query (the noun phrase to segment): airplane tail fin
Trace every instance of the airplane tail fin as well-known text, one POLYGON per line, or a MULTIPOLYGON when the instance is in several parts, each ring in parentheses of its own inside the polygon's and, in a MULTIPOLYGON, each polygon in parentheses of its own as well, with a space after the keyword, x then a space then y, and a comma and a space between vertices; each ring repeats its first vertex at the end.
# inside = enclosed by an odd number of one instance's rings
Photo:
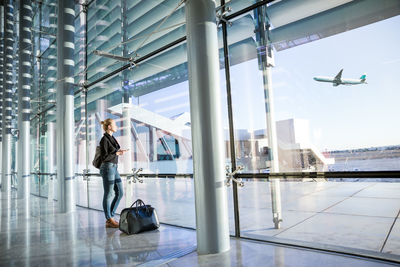
POLYGON ((365 82, 366 78, 366 74, 364 73, 360 78, 361 82, 365 82))

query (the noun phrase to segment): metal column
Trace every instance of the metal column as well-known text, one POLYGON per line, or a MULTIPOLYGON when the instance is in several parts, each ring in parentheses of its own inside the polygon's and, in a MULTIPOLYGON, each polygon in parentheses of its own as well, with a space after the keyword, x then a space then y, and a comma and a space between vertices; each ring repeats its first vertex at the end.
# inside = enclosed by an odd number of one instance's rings
POLYGON ((19 32, 19 71, 18 94, 18 128, 19 132, 18 149, 18 198, 29 198, 30 194, 30 114, 30 95, 32 80, 32 66, 31 57, 33 48, 32 43, 31 29, 32 27, 32 1, 28 0, 20 0, 20 6, 19 19, 20 23, 19 32))
POLYGON ((227 193, 225 182, 225 167, 224 144, 222 124, 220 87, 219 80, 219 63, 218 42, 215 11, 216 3, 212 0, 186 0, 187 44, 189 81, 191 116, 195 194, 197 244, 198 254, 207 254, 224 252, 230 249, 228 216, 227 193))
POLYGON ((2 128, 2 192, 10 193, 11 189, 11 141, 12 137, 11 132, 12 107, 13 63, 14 52, 13 49, 13 35, 14 19, 13 15, 14 9, 12 0, 4 0, 4 53, 3 58, 4 58, 3 79, 3 105, 2 128))
POLYGON ((73 153, 74 141, 74 62, 74 35, 75 31, 74 22, 75 13, 74 6, 74 1, 68 1, 58 0, 58 19, 57 23, 58 27, 57 38, 57 108, 57 169, 58 187, 59 191, 58 198, 60 212, 70 212, 75 210, 75 200, 74 193, 75 185, 73 153))
MULTIPOLYGON (((278 149, 276 131, 276 124, 274 115, 273 98, 273 93, 271 79, 271 68, 274 66, 272 54, 272 50, 269 44, 269 27, 270 27, 266 10, 267 6, 262 6, 254 10, 257 24, 256 31, 256 36, 258 44, 258 54, 260 67, 263 74, 264 93, 266 113, 266 120, 268 135, 268 146, 270 150, 270 160, 271 164, 270 168, 270 172, 279 172, 278 149)), ((282 220, 280 194, 281 196, 280 187, 280 179, 273 179, 270 184, 271 190, 272 212, 274 225, 276 229, 280 229, 280 224, 282 220)))

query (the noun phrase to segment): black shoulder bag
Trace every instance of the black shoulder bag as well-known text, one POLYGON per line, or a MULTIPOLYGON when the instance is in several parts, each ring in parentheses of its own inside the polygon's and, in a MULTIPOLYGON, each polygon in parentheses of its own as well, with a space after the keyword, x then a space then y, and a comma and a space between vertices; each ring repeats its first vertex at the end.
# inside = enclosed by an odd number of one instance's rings
POLYGON ((131 234, 135 234, 146 231, 154 230, 160 227, 158 218, 156 212, 155 208, 151 207, 151 205, 146 205, 140 198, 132 204, 130 208, 126 208, 121 211, 120 221, 119 225, 119 229, 123 232, 129 235, 131 234))
POLYGON ((100 167, 102 162, 101 157, 101 150, 100 146, 97 146, 96 149, 95 156, 92 162, 93 166, 97 168, 98 170, 100 167))

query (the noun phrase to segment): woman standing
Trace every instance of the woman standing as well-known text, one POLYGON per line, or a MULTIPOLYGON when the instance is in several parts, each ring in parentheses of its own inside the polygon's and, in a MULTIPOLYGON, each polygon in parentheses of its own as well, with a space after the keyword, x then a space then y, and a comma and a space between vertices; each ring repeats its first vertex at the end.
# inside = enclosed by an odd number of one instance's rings
POLYGON ((103 199, 103 208, 106 219, 106 227, 113 228, 118 228, 119 224, 113 217, 120 201, 123 195, 123 188, 122 181, 117 169, 118 159, 118 155, 122 155, 128 150, 121 150, 117 141, 112 135, 117 131, 117 127, 115 121, 109 118, 101 122, 103 129, 105 132, 100 142, 101 156, 102 163, 100 167, 100 171, 103 181, 104 194, 103 199), (114 190, 114 197, 112 200, 112 190, 114 190))

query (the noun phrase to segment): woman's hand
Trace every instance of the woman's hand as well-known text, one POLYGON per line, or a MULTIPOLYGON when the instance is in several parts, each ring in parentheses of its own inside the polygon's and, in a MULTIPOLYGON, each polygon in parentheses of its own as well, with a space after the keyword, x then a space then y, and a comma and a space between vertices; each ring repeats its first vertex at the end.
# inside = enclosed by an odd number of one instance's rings
POLYGON ((120 150, 116 152, 116 155, 122 155, 130 149, 126 149, 124 150, 120 150))

